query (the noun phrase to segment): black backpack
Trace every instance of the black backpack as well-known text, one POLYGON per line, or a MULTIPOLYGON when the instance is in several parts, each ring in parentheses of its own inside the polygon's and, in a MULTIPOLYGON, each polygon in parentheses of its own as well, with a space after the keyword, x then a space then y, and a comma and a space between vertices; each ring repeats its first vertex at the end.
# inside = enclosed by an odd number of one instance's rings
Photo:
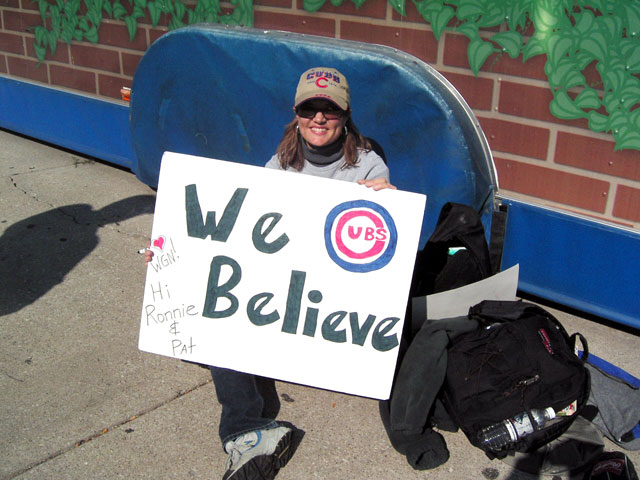
POLYGON ((483 279, 488 277, 498 270, 498 266, 492 267, 489 247, 485 237, 485 231, 481 221, 481 216, 470 206, 451 202, 447 202, 441 209, 435 230, 428 240, 423 250, 419 251, 417 255, 411 292, 412 298, 445 291, 463 286, 483 279))
POLYGON ((490 458, 503 458, 510 453, 532 451, 556 438, 566 431, 587 401, 590 387, 589 374, 584 364, 588 355, 587 341, 578 333, 570 337, 560 323, 549 312, 534 304, 518 301, 487 301, 470 308, 469 318, 478 321, 480 328, 456 337, 447 351, 447 368, 442 398, 448 412, 473 445, 484 450, 490 458), (524 412, 552 407, 556 413, 572 405, 572 415, 556 417, 539 429, 534 425, 535 431, 496 451, 483 443, 479 436, 483 429, 524 412), (585 352, 581 359, 574 352, 576 337, 580 338, 585 352))

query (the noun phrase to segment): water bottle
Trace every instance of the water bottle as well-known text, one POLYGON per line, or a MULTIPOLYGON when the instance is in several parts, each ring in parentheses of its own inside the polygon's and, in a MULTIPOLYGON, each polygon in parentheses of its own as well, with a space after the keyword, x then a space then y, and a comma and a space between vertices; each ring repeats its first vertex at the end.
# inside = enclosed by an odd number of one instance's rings
MULTIPOLYGON (((496 424, 486 427, 480 431, 478 435, 481 442, 487 449, 497 451, 513 444, 519 439, 535 431, 535 429, 527 412, 522 412, 514 416, 496 424)), ((549 420, 555 418, 556 414, 552 406, 545 409, 533 409, 529 411, 538 429, 542 428, 549 420)))

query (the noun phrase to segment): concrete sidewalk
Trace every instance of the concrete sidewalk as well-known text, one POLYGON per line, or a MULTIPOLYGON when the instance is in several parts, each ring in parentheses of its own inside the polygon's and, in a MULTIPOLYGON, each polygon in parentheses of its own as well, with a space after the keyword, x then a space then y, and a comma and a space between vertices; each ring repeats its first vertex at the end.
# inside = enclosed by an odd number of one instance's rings
MULTIPOLYGON (((137 250, 146 245, 151 230, 155 193, 127 171, 0 130, 0 426, 0 479, 221 479, 226 458, 216 437, 219 409, 208 370, 191 364, 137 351, 137 340, 146 266, 137 250)), ((284 383, 277 384, 282 403, 280 417, 307 432, 296 454, 277 479, 530 479, 539 477, 522 473, 499 461, 490 461, 461 434, 444 433, 451 455, 449 462, 434 470, 417 472, 391 447, 379 418, 377 401, 284 383)), ((551 309, 570 332, 579 331, 588 338, 591 351, 640 377, 639 340, 637 333, 551 309)), ((640 452, 626 452, 639 468, 640 452)), ((607 450, 621 450, 607 441, 607 450)))

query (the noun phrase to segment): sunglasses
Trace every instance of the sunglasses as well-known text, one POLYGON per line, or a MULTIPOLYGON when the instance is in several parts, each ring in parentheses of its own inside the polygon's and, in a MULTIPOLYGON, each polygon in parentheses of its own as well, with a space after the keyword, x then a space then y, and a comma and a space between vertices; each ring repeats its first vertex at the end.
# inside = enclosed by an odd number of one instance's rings
POLYGON ((324 117, 328 120, 334 120, 342 118, 346 113, 342 110, 336 108, 321 106, 323 107, 308 105, 303 105, 296 108, 296 114, 303 118, 310 119, 315 117, 318 112, 321 112, 324 117))

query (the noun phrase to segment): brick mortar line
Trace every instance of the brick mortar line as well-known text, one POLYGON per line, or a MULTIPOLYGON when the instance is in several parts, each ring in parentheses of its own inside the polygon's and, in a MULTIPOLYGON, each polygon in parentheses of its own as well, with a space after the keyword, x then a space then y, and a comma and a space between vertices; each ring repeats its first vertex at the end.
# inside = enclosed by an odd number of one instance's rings
POLYGON ((556 129, 550 129, 549 134, 547 153, 546 160, 549 164, 556 165, 555 158, 555 154, 557 146, 557 142, 558 130, 556 129))
POLYGON ((607 201, 605 205, 605 215, 614 218, 613 211, 616 201, 618 191, 619 183, 611 183, 609 189, 607 201))
MULTIPOLYGON (((97 69, 93 67, 87 67, 71 63, 65 63, 55 62, 55 66, 60 66, 80 71, 91 73, 101 74, 105 74, 113 76, 129 78, 134 78, 120 72, 114 72, 107 70, 103 70, 97 69)), ((57 85, 56 83, 51 85, 57 85)), ((70 88, 69 86, 65 88, 70 88)), ((46 64, 49 65, 49 63, 46 64)), ((75 90, 76 89, 70 89, 75 90)))
MULTIPOLYGON (((353 21, 357 23, 364 23, 376 26, 385 26, 391 28, 400 28, 418 31, 432 31, 429 25, 425 23, 423 29, 415 28, 414 25, 418 26, 421 24, 414 24, 408 25, 404 23, 384 17, 383 18, 363 16, 343 13, 319 12, 314 12, 310 13, 303 9, 297 8, 289 9, 285 7, 261 6, 256 6, 254 11, 282 14, 287 14, 297 16, 308 16, 316 18, 344 21, 353 21)), ((264 29, 269 30, 269 28, 264 29)))
POLYGON ((516 154, 492 150, 492 155, 500 157, 504 159, 541 167, 561 172, 574 174, 583 177, 607 182, 611 184, 615 184, 627 186, 633 188, 640 189, 640 181, 601 172, 559 163, 549 163, 545 160, 541 160, 516 154))
POLYGON ((492 110, 490 115, 488 114, 489 110, 472 109, 477 116, 483 116, 488 118, 502 120, 524 125, 551 130, 555 130, 558 132, 574 134, 579 136, 603 140, 615 143, 611 134, 600 132, 594 132, 586 128, 569 125, 530 118, 526 117, 522 117, 492 110))
MULTIPOLYGON (((71 55, 70 48, 74 45, 97 48, 102 50, 113 51, 117 53, 136 53, 143 56, 146 51, 123 47, 99 43, 93 43, 86 41, 78 41, 74 40, 69 44, 59 39, 58 49, 62 47, 67 48, 70 59, 71 55)), ((24 41, 28 38, 35 38, 35 35, 28 32, 16 32, 16 34, 23 37, 24 41)), ((45 63, 50 62, 59 63, 63 65, 72 65, 69 63, 64 63, 45 57, 45 63)), ((23 57, 38 61, 38 59, 26 53, 23 57)), ((15 55, 15 53, 2 51, 1 53, 15 55)), ((25 42, 25 52, 29 52, 25 42)), ((47 46, 47 52, 49 52, 49 48, 47 46)))

